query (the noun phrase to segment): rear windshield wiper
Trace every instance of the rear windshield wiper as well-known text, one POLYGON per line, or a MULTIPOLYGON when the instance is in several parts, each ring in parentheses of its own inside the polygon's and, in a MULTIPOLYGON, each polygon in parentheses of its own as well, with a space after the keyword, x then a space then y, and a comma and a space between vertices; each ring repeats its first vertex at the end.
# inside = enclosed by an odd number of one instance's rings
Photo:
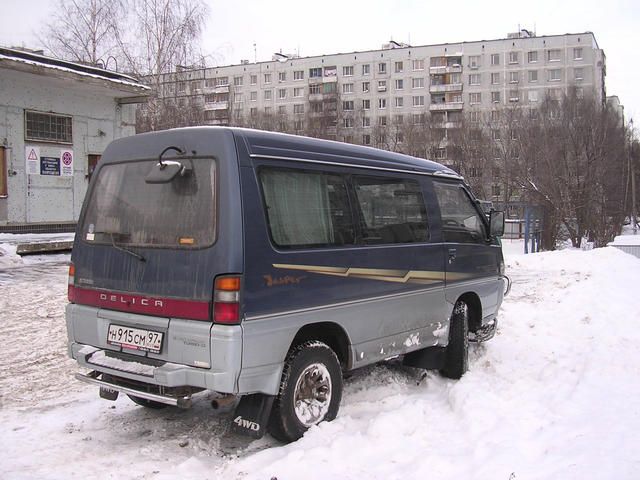
MULTIPOLYGON (((111 240, 112 246, 116 249, 120 251, 122 251, 133 256, 142 262, 146 262, 146 258, 139 254, 131 250, 117 244, 116 245, 115 237, 113 232, 109 233, 111 240)), ((125 234, 119 233, 119 235, 123 235, 125 234)))
POLYGON ((128 234, 117 232, 101 231, 92 232, 90 233, 108 235, 111 241, 112 246, 117 250, 124 252, 136 258, 142 262, 146 262, 146 258, 141 255, 116 243, 115 237, 116 235, 121 236, 127 236, 128 234))

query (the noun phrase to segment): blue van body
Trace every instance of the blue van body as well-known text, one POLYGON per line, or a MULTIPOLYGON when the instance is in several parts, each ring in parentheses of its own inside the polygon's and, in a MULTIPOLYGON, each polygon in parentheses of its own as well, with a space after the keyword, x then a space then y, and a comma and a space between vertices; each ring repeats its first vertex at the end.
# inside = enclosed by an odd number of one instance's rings
MULTIPOLYGON (((285 382, 300 346, 321 344, 334 354, 343 372, 404 354, 410 364, 441 369, 451 337, 450 324, 459 304, 464 306, 464 336, 491 337, 506 285, 501 248, 491 221, 455 172, 435 162, 365 147, 275 133, 224 127, 194 127, 140 135, 114 141, 106 150, 90 184, 79 222, 72 255, 67 318, 70 356, 92 372, 77 378, 101 386, 101 395, 112 399, 121 391, 147 407, 162 404, 188 406, 194 393, 203 389, 237 397, 261 396, 283 402, 285 382), (187 180, 171 179, 158 186, 144 173, 155 168, 162 176, 163 162, 172 163, 187 180), (315 202, 322 207, 306 215, 305 204, 315 202), (302 243, 298 240, 316 235, 323 240, 302 243), (227 322, 224 311, 238 317, 227 322), (454 211, 461 198, 464 205, 460 212, 454 211), (177 232, 163 237, 164 228, 177 232)), ((339 397, 341 382, 316 387, 316 401, 333 388, 333 403, 339 397)), ((261 421, 244 421, 239 414, 236 424, 263 432, 261 421)), ((300 437, 281 425, 277 437, 290 440, 300 437)), ((262 401, 261 419, 268 418, 272 403, 262 401)), ((284 416, 283 403, 274 409, 284 416)))

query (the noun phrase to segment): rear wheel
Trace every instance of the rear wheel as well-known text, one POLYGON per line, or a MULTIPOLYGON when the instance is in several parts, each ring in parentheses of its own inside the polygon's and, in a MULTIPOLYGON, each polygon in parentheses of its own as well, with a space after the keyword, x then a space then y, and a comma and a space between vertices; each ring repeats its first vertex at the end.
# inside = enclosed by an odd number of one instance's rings
POLYGON ((150 409, 162 409, 167 407, 169 405, 151 400, 146 399, 132 395, 128 394, 127 396, 136 404, 150 409))
POLYGON ((467 304, 462 301, 458 301, 455 305, 451 317, 449 329, 449 342, 446 348, 444 367, 439 371, 442 375, 448 378, 457 379, 461 378, 468 369, 468 349, 469 345, 468 334, 468 324, 469 312, 467 304))
POLYGON ((331 421, 337 416, 342 392, 342 375, 340 366, 336 355, 330 347, 320 341, 309 341, 295 347, 290 351, 286 358, 279 393, 275 401, 269 423, 269 431, 276 439, 286 442, 291 442, 300 438, 308 428, 323 421, 331 421))

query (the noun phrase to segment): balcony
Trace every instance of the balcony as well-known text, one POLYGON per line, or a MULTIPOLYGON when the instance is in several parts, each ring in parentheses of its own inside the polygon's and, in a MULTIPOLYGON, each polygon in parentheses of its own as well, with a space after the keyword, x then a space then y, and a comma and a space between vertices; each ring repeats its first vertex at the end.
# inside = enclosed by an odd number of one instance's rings
POLYGON ((227 110, 229 107, 229 102, 227 101, 219 101, 217 102, 209 102, 205 103, 204 108, 205 111, 210 110, 208 111, 227 110))
POLYGON ((463 102, 447 102, 449 103, 444 103, 430 104, 429 109, 431 111, 461 111, 463 108, 463 102))
POLYGON ((445 129, 450 129, 461 128, 462 124, 463 123, 459 122, 450 121, 443 124, 445 129))
POLYGON ((429 89, 430 93, 439 93, 446 92, 463 91, 463 83, 451 83, 453 84, 431 85, 429 89))
POLYGON ((230 89, 229 85, 220 85, 222 86, 217 86, 213 87, 212 92, 215 93, 229 93, 230 89))
POLYGON ((456 64, 449 66, 431 66, 430 69, 430 74, 440 74, 457 73, 461 73, 462 71, 462 65, 456 64))
POLYGON ((323 94, 321 93, 316 93, 312 94, 309 94, 308 97, 309 102, 319 102, 323 100, 323 94))

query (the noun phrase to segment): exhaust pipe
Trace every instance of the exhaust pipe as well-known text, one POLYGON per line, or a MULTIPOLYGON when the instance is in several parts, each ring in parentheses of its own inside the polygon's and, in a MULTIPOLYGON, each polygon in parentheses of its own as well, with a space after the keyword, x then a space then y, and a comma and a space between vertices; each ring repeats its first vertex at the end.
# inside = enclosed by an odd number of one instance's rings
POLYGON ((211 407, 215 410, 223 410, 228 408, 237 401, 237 397, 231 394, 227 394, 220 397, 217 397, 211 400, 211 407))

